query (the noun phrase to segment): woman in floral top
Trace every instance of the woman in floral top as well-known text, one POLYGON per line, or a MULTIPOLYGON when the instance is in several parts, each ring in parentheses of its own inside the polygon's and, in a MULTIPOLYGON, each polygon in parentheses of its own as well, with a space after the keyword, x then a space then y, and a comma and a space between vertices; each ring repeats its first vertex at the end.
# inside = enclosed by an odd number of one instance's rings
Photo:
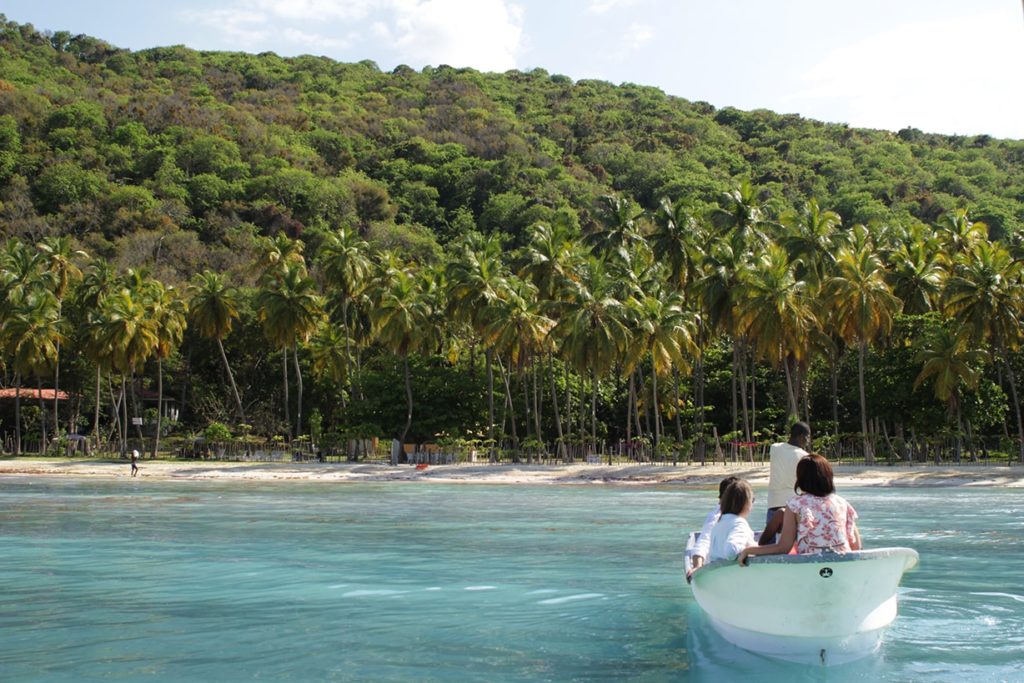
POLYGON ((777 543, 761 546, 751 546, 742 551, 738 557, 739 564, 744 565, 747 557, 760 555, 783 554, 790 552, 795 542, 797 552, 801 554, 817 553, 825 551, 844 552, 861 549, 861 539, 856 525, 857 513, 845 499, 835 493, 832 468, 824 457, 817 454, 809 454, 800 460, 797 466, 797 480, 794 490, 800 493, 789 500, 785 509, 781 533, 777 543))

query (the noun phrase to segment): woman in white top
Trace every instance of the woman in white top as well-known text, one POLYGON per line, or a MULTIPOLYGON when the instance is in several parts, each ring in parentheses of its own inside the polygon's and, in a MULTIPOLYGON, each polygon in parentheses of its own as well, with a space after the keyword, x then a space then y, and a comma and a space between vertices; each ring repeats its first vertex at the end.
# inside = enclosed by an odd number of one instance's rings
POLYGON ((754 501, 754 494, 748 482, 738 479, 727 487, 721 499, 721 517, 712 530, 709 554, 709 561, 724 560, 735 560, 740 553, 755 542, 754 534, 747 520, 754 501))

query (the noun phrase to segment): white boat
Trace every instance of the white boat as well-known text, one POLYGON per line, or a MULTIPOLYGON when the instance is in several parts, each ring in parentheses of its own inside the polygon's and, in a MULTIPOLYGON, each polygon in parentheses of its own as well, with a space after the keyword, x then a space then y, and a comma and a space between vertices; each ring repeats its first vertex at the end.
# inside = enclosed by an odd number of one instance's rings
MULTIPOLYGON (((895 547, 842 553, 825 553, 810 555, 773 555, 749 558, 747 567, 740 567, 736 561, 715 561, 693 572, 691 586, 694 597, 714 628, 727 640, 747 650, 790 661, 828 665, 844 663, 869 655, 878 649, 884 630, 897 616, 897 588, 903 574, 918 563, 918 554, 914 549, 895 547)), ((686 567, 690 566, 692 548, 696 538, 695 532, 687 544, 686 567)))

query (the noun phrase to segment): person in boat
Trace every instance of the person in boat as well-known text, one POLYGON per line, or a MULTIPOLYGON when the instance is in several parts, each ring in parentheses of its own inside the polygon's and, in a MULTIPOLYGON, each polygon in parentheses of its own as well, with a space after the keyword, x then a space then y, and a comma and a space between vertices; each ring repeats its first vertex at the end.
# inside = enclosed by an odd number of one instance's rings
POLYGON ((754 494, 749 483, 741 479, 733 482, 726 488, 721 500, 721 517, 712 530, 708 561, 733 560, 745 549, 755 543, 755 536, 747 520, 754 502, 754 494))
POLYGON ((711 538, 711 532, 722 514, 721 507, 722 498, 728 486, 739 479, 733 475, 722 480, 719 485, 718 505, 708 513, 696 541, 691 557, 691 565, 687 569, 686 576, 687 582, 691 581, 692 573, 703 565, 709 553, 711 538))
POLYGON ((789 500, 784 512, 782 528, 777 542, 761 546, 753 545, 743 550, 738 556, 739 564, 745 565, 747 557, 788 553, 795 546, 798 554, 811 554, 823 552, 847 552, 861 549, 861 538, 856 523, 858 516, 853 506, 835 492, 833 469, 825 458, 817 454, 809 454, 798 462, 794 496, 789 500))
MULTIPOLYGON (((770 461, 769 486, 767 503, 766 532, 772 523, 773 516, 784 508, 791 496, 796 478, 797 463, 808 454, 807 448, 811 442, 811 431, 807 422, 795 422, 790 429, 790 436, 788 442, 772 444, 769 451, 770 461)), ((762 532, 762 538, 770 540, 775 537, 762 532)))

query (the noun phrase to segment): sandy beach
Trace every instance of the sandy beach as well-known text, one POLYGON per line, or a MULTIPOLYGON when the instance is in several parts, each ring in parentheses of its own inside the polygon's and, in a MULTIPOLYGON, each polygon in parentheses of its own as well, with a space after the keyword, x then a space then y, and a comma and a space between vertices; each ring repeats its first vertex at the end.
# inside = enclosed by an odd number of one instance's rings
MULTIPOLYGON (((732 475, 745 478, 755 485, 767 485, 768 465, 744 463, 705 465, 614 465, 576 464, 572 465, 480 464, 433 465, 421 470, 409 465, 392 466, 376 463, 282 463, 142 460, 140 464, 140 478, 163 480, 265 481, 364 482, 419 482, 481 484, 585 485, 660 485, 699 488, 714 487, 722 477, 732 475)), ((965 465, 958 466, 917 465, 913 466, 836 466, 836 487, 855 486, 928 487, 971 486, 1024 487, 1024 466, 965 465)), ((53 476, 118 479, 129 478, 130 466, 127 461, 70 459, 19 459, 0 460, 0 477, 35 476, 53 476)))

